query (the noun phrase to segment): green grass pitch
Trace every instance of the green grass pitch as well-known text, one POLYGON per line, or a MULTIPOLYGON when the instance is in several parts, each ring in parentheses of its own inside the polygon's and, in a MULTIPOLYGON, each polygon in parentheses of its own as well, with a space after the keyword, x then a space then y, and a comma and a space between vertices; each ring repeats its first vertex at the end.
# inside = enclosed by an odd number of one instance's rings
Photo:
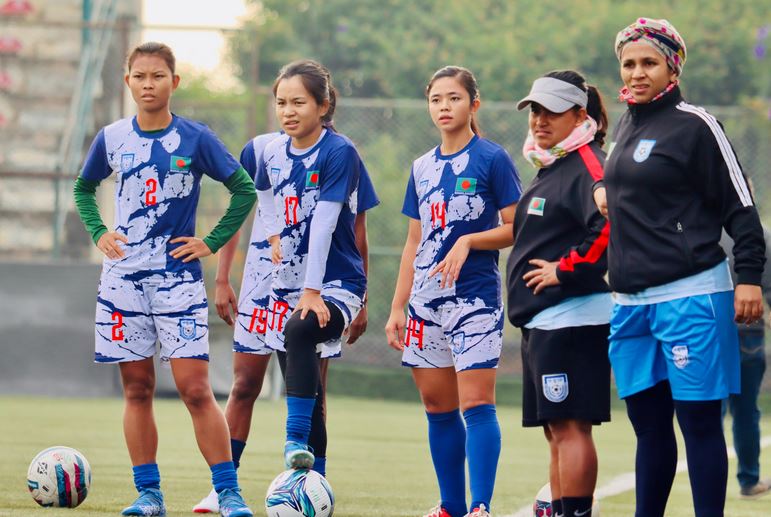
MULTIPOLYGON (((0 516, 88 517, 117 515, 135 496, 128 457, 122 437, 122 401, 118 399, 60 399, 21 397, 0 397, 0 441, 2 453, 0 464, 0 516), (38 508, 27 492, 25 477, 29 461, 39 450, 52 445, 74 446, 86 455, 93 469, 92 490, 83 505, 75 510, 38 508)), ((418 404, 333 397, 329 399, 329 479, 336 496, 336 517, 393 516, 419 516, 437 502, 438 495, 426 441, 426 425, 422 408, 418 404)), ((210 490, 210 473, 195 444, 190 418, 179 400, 157 400, 155 408, 160 437, 158 458, 169 516, 193 515, 190 508, 210 490)), ((494 516, 503 517, 528 504, 547 477, 547 447, 540 431, 520 428, 520 409, 506 407, 498 408, 504 441, 493 504, 494 516)), ((282 468, 281 449, 285 411, 283 402, 258 402, 255 408, 254 422, 239 474, 245 497, 257 515, 264 515, 263 499, 268 484, 282 468)), ((614 407, 614 421, 595 430, 600 460, 599 486, 633 468, 634 445, 633 434, 623 411, 614 407)), ((754 501, 740 501, 735 476, 735 460, 731 460, 726 515, 732 517, 771 515, 771 497, 754 501)), ((686 472, 677 475, 666 516, 693 516, 686 472)), ((601 501, 602 517, 633 516, 633 492, 626 492, 601 501)), ((761 456, 761 472, 771 477, 771 460, 767 451, 761 456)), ((771 429, 771 417, 762 422, 767 435, 771 429)), ((682 443, 679 457, 684 458, 682 443)))

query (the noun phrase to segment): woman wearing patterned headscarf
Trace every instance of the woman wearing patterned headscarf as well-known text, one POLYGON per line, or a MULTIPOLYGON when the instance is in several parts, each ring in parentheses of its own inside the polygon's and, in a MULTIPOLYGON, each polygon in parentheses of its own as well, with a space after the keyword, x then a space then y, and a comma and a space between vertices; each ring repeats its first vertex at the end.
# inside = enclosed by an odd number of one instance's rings
POLYGON ((604 185, 598 183, 594 197, 610 221, 609 278, 615 302, 611 323, 610 356, 620 397, 625 399, 628 415, 637 436, 636 473, 636 516, 663 516, 678 460, 672 415, 676 414, 685 442, 696 517, 723 516, 727 477, 726 447, 721 426, 721 399, 739 391, 739 352, 736 324, 750 323, 762 316, 760 280, 763 269, 765 244, 759 218, 742 169, 720 123, 702 108, 685 102, 678 85, 687 54, 683 39, 668 21, 640 18, 619 33, 614 44, 623 83, 621 98, 628 105, 616 128, 606 163, 604 185), (722 227, 735 239, 737 284, 734 292, 726 257, 719 245, 722 227))

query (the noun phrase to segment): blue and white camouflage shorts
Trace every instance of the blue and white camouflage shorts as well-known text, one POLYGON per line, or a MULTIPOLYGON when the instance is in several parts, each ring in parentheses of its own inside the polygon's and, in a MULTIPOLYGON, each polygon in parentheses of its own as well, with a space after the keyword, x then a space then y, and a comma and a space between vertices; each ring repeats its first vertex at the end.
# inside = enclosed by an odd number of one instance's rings
POLYGON ((453 366, 457 372, 473 369, 497 368, 502 348, 503 326, 503 309, 499 307, 450 303, 445 303, 437 308, 432 308, 410 302, 408 310, 408 316, 402 360, 402 365, 414 368, 443 368, 453 366))
POLYGON ((156 342, 160 342, 160 355, 162 363, 177 358, 192 358, 208 360, 209 345, 208 338, 208 305, 203 280, 164 280, 160 281, 132 280, 103 272, 100 278, 96 308, 95 349, 95 363, 116 363, 142 360, 153 356, 156 352, 156 342))

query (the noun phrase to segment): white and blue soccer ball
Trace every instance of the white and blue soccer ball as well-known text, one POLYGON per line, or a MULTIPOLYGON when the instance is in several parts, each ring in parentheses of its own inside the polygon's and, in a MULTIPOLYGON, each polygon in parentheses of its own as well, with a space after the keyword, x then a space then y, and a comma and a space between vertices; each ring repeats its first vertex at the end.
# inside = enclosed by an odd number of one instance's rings
POLYGON ((331 487, 325 478, 315 471, 303 469, 292 469, 280 473, 269 486, 266 496, 266 512, 269 517, 332 517, 334 509, 334 497, 331 487))
POLYGON ((75 508, 85 500, 89 491, 91 480, 91 468, 85 456, 73 448, 61 446, 55 446, 42 451, 35 456, 29 467, 27 475, 28 488, 34 500, 43 507, 60 507, 75 508))
MULTIPOLYGON (((540 489, 536 495, 534 504, 533 505, 533 517, 556 517, 553 511, 552 504, 552 498, 550 484, 548 483, 540 489)), ((596 497, 593 501, 590 517, 600 517, 600 512, 599 503, 596 497)))

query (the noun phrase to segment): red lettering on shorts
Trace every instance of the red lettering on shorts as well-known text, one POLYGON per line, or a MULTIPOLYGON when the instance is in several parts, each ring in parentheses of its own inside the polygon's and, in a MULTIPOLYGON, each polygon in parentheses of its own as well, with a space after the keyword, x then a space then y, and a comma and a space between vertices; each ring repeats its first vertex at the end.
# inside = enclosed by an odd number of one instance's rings
POLYGON ((112 327, 112 341, 124 341, 124 333, 122 329, 123 323, 123 317, 121 313, 115 310, 112 314, 112 321, 116 322, 112 327))
POLYGON ((277 331, 283 331, 283 322, 286 315, 289 311, 289 306, 287 302, 280 300, 275 300, 273 307, 273 313, 270 325, 270 328, 277 331))
POLYGON ((255 307, 253 311, 252 316, 250 321, 249 332, 251 333, 255 331, 259 334, 265 334, 267 329, 268 324, 268 320, 269 310, 266 308, 259 308, 255 307))
POLYGON ((424 321, 413 318, 409 318, 407 327, 405 335, 405 346, 409 347, 413 338, 417 339, 417 345, 420 350, 424 349, 423 348, 423 341, 424 321))

